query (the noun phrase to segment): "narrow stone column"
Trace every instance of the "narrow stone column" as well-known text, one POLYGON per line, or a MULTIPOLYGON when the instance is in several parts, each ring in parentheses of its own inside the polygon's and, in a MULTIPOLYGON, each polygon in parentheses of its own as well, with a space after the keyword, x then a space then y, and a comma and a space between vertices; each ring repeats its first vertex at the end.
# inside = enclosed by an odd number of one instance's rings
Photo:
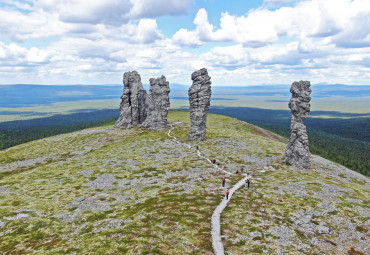
POLYGON ((147 97, 146 104, 147 102, 147 117, 145 121, 139 127, 149 128, 151 130, 158 130, 167 128, 167 122, 168 112, 170 105, 170 101, 169 96, 170 90, 169 83, 166 79, 166 77, 162 75, 161 77, 156 79, 152 78, 150 80, 150 92, 147 97))
POLYGON ((311 86, 309 81, 302 81, 298 82, 293 82, 290 91, 292 93, 292 97, 289 103, 289 107, 292 113, 291 122, 291 133, 290 140, 286 148, 286 159, 287 163, 301 167, 306 168, 311 168, 311 163, 308 137, 306 127, 303 122, 307 118, 310 111, 310 104, 311 96, 310 98, 311 91, 310 86, 311 86))
POLYGON ((210 107, 211 89, 211 77, 209 76, 206 67, 192 73, 192 77, 193 83, 188 92, 189 97, 190 109, 190 113, 191 125, 189 133, 189 140, 204 140, 206 135, 206 125, 207 113, 210 107))
POLYGON ((120 110, 120 114, 119 119, 115 122, 115 127, 123 128, 136 126, 142 123, 146 118, 146 92, 142 85, 140 75, 135 71, 130 72, 125 72, 123 78, 124 89, 121 97, 120 110))

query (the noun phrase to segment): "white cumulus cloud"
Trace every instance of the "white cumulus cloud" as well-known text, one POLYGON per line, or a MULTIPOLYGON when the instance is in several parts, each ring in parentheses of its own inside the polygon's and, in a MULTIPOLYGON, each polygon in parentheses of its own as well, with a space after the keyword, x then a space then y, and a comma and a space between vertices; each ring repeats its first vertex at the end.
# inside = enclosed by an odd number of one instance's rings
POLYGON ((153 18, 165 15, 174 15, 174 16, 178 15, 185 14, 187 8, 190 3, 190 0, 130 0, 134 7, 130 11, 128 16, 131 18, 153 18))
POLYGON ((133 6, 130 0, 112 0, 108 1, 90 0, 40 0, 35 3, 35 7, 49 13, 57 13, 61 21, 72 23, 90 23, 95 24, 104 23, 114 25, 119 25, 128 21, 127 16, 133 6))
POLYGON ((166 37, 168 33, 157 17, 172 14, 171 20, 176 21, 176 16, 193 11, 189 6, 194 0, 114 0, 110 1, 86 0, 3 0, 0 5, 0 83, 20 82, 45 83, 88 83, 92 84, 105 83, 120 83, 123 71, 138 70, 146 84, 150 78, 164 74, 171 83, 191 84, 190 74, 196 69, 204 67, 208 68, 214 85, 239 85, 265 83, 290 83, 295 79, 308 79, 314 82, 350 83, 357 84, 370 82, 370 7, 369 0, 267 0, 259 7, 241 15, 232 14, 224 10, 220 15, 220 24, 212 24, 208 16, 213 10, 200 9, 195 11, 194 28, 190 28, 184 22, 172 36, 166 37))
POLYGON ((111 0, 107 1, 93 0, 38 0, 35 4, 36 9, 40 9, 46 12, 58 13, 58 15, 63 22, 76 23, 106 24, 119 26, 133 19, 152 18, 165 15, 176 15, 185 14, 190 1, 191 0, 185 0, 181 1, 175 0, 111 0))
POLYGON ((369 23, 370 17, 370 4, 365 0, 313 0, 311 1, 299 1, 295 6, 289 7, 282 7, 274 10, 264 7, 252 10, 246 14, 240 16, 232 15, 226 12, 221 14, 220 22, 220 26, 217 30, 208 20, 207 12, 204 8, 199 10, 194 20, 196 26, 195 30, 190 31, 183 28, 176 32, 173 37, 174 42, 180 45, 198 46, 208 42, 233 42, 242 43, 247 46, 260 47, 267 44, 278 42, 282 36, 294 38, 309 37, 323 38, 335 36, 333 42, 344 45, 343 41, 349 36, 351 45, 364 46, 368 45, 370 29, 369 23))
POLYGON ((158 30, 156 20, 152 19, 141 19, 137 26, 137 28, 135 31, 136 34, 130 39, 135 42, 146 43, 151 43, 159 39, 163 38, 163 37, 158 30))

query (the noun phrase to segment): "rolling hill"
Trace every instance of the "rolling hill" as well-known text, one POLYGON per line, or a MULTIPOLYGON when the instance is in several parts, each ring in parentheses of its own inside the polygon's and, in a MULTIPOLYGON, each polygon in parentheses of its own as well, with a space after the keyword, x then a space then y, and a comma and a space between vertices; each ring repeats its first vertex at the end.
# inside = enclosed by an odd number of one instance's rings
POLYGON ((236 175, 234 171, 242 166, 252 172, 251 187, 236 190, 221 216, 221 236, 226 254, 369 254, 369 178, 317 156, 313 156, 313 168, 308 171, 284 164, 285 138, 237 119, 215 114, 208 114, 207 140, 200 142, 187 142, 189 126, 188 112, 171 111, 168 118, 173 128, 171 133, 180 143, 168 136, 168 130, 150 132, 143 129, 113 129, 113 122, 102 126, 46 138, 15 146, 0 152, 0 253, 5 254, 213 254, 211 231, 211 217, 216 207, 225 199, 221 179, 226 176, 226 187, 231 188, 244 177, 242 173, 236 175), (200 148, 202 155, 220 162, 229 174, 222 172, 197 154, 196 145, 200 148))

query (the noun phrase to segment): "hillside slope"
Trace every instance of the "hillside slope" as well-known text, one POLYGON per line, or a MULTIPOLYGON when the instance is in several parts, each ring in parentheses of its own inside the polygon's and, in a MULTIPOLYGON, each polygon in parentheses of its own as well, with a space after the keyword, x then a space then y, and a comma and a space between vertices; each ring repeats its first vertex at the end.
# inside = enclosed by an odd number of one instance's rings
MULTIPOLYGON (((114 129, 110 125, 52 137, 20 145, 0 152, 0 254, 121 254, 213 254, 211 235, 211 214, 224 197, 221 179, 225 174, 197 155, 195 146, 199 146, 203 154, 225 165, 225 170, 234 172, 241 165, 250 170, 253 177, 250 189, 242 188, 236 191, 222 215, 221 231, 226 254, 369 254, 369 179, 330 161, 313 156, 313 170, 301 170, 283 163, 285 144, 281 138, 269 132, 233 118, 210 114, 208 118, 207 140, 202 142, 187 142, 189 126, 188 112, 170 111, 169 120, 174 126, 172 133, 181 143, 192 144, 192 149, 177 143, 167 135, 167 130, 151 132, 139 129, 114 129)), ((231 187, 243 177, 239 175, 227 176, 226 186, 231 187)))

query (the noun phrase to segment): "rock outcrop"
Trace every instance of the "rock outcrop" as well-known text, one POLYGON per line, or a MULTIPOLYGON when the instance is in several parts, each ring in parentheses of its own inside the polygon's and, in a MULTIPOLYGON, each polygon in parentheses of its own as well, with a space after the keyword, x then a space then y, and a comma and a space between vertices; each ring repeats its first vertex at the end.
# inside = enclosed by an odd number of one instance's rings
POLYGON ((115 122, 115 127, 123 128, 136 126, 142 123, 146 118, 146 92, 142 85, 140 75, 135 71, 130 72, 125 72, 123 78, 124 89, 121 98, 122 100, 120 106, 120 114, 119 119, 115 122))
POLYGON ((290 140, 286 148, 286 161, 290 164, 305 168, 311 168, 311 155, 309 149, 309 144, 307 132, 306 127, 303 122, 307 118, 310 111, 311 90, 309 81, 301 81, 299 82, 294 82, 291 87, 290 92, 292 93, 292 97, 289 103, 289 107, 292 113, 291 122, 291 135, 290 140))
POLYGON ((147 97, 146 104, 147 102, 147 117, 145 121, 139 127, 149 128, 151 130, 158 130, 167 128, 167 122, 168 110, 170 106, 169 94, 170 92, 169 83, 166 79, 166 77, 162 75, 161 77, 156 79, 152 78, 150 80, 150 92, 147 97))
POLYGON ((192 73, 191 79, 194 81, 188 92, 190 105, 190 113, 191 125, 189 135, 189 140, 204 140, 206 133, 206 125, 207 113, 210 107, 211 89, 211 78, 208 74, 207 69, 203 68, 192 73))

